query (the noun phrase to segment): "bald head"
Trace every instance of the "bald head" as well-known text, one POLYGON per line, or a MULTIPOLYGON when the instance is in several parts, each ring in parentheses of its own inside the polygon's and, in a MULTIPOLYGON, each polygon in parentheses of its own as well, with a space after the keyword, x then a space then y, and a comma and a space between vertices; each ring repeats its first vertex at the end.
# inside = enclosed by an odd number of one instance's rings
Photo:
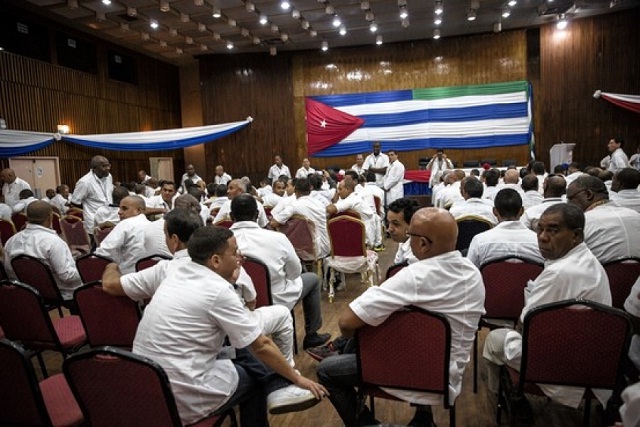
POLYGON ((422 208, 413 214, 407 234, 410 235, 410 243, 413 254, 420 260, 434 257, 455 250, 458 231, 457 225, 453 216, 446 210, 438 208, 422 208))
POLYGON ((52 209, 50 204, 46 202, 42 201, 33 201, 27 208, 27 219, 29 223, 43 225, 49 225, 52 213, 52 209))
POLYGON ((505 172, 504 181, 505 184, 517 184, 520 178, 519 173, 516 169, 510 169, 505 172))

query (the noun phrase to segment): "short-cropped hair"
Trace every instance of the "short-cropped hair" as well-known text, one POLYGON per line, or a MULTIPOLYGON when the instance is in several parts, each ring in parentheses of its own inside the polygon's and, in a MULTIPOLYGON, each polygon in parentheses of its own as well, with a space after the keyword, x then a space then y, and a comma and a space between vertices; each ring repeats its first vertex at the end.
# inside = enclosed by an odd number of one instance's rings
POLYGON ((214 254, 218 254, 222 252, 227 248, 229 239, 233 236, 233 232, 227 228, 215 226, 201 227, 194 231, 188 241, 187 245, 188 253, 193 261, 201 265, 205 265, 208 259, 210 259, 214 254))

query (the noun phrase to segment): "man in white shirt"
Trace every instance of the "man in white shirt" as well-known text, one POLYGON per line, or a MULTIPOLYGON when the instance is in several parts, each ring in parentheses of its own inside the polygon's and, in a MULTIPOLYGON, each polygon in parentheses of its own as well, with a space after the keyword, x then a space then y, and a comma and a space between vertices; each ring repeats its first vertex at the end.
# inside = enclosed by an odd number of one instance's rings
MULTIPOLYGON (((394 312, 408 305, 413 305, 445 315, 451 326, 451 357, 449 373, 449 400, 454 401, 461 391, 462 379, 465 366, 469 359, 479 319, 484 312, 484 288, 480 272, 455 249, 457 232, 456 222, 448 212, 435 208, 425 208, 417 211, 413 216, 407 233, 410 237, 412 251, 419 261, 406 267, 380 285, 368 288, 362 295, 354 300, 340 317, 339 324, 343 336, 350 339, 364 325, 379 326, 394 312)), ((356 426, 357 397, 356 393, 358 362, 355 354, 342 354, 326 358, 318 365, 318 380, 329 390, 329 398, 346 426, 356 426)), ((410 425, 432 426, 433 420, 430 405, 441 404, 442 397, 431 393, 389 389, 385 387, 384 391, 404 401, 420 405, 410 425)), ((360 416, 363 425, 375 424, 366 409, 360 416)))
POLYGON ((138 173, 138 183, 141 184, 146 185, 148 182, 152 177, 148 175, 147 174, 145 170, 139 170, 138 173))
POLYGON ((526 227, 535 232, 537 229, 537 224, 543 212, 551 205, 564 202, 562 197, 566 191, 565 179, 561 176, 556 175, 550 177, 545 181, 544 188, 544 198, 542 203, 531 207, 524 212, 520 218, 520 220, 526 227))
POLYGON ((411 249, 411 240, 407 234, 413 214, 419 209, 418 203, 414 200, 406 198, 402 198, 396 200, 389 205, 387 211, 388 233, 392 240, 398 244, 398 248, 394 260, 394 264, 399 264, 406 263, 411 264, 418 261, 411 249))
POLYGON ((302 163, 302 167, 300 167, 297 171, 295 175, 295 178, 307 178, 309 174, 316 173, 315 169, 310 166, 310 162, 308 158, 303 158, 302 163))
MULTIPOLYGON (((155 360, 164 368, 171 382, 182 424, 191 424, 213 413, 219 414, 239 404, 242 424, 257 427, 267 425, 267 406, 273 414, 305 409, 318 403, 326 391, 323 387, 301 376, 289 365, 270 339, 263 335, 259 319, 247 312, 230 283, 238 277, 240 256, 236 240, 230 230, 218 227, 200 227, 192 232, 187 247, 188 255, 169 262, 171 268, 164 271, 164 277, 159 286, 158 280, 142 281, 118 277, 117 266, 110 264, 104 274, 106 288, 117 294, 123 293, 135 300, 153 297, 138 328, 133 347, 133 352, 155 360), (233 360, 222 356, 225 335, 237 350, 233 360), (265 368, 256 358, 269 367, 265 368), (115 284, 120 281, 120 290, 115 284)), ((158 266, 150 274, 162 269, 162 264, 158 266)))
POLYGON ((25 189, 20 192, 19 197, 19 202, 14 205, 12 209, 13 213, 26 213, 26 209, 32 202, 39 200, 34 197, 33 191, 29 189, 25 189))
POLYGON ((274 155, 274 164, 270 168, 268 172, 267 177, 270 179, 272 183, 278 180, 279 177, 284 175, 288 178, 292 178, 289 168, 285 165, 283 163, 282 157, 279 155, 274 155))
POLYGON ((398 199, 404 197, 404 190, 403 183, 405 171, 405 166, 398 160, 398 156, 395 150, 389 150, 388 155, 390 163, 384 176, 383 183, 383 188, 386 193, 386 200, 383 201, 384 205, 387 205, 398 199))
POLYGON ((231 215, 234 222, 231 228, 238 242, 238 246, 243 254, 254 257, 266 264, 270 272, 272 296, 274 304, 284 305, 291 311, 297 303, 302 300, 305 319, 305 337, 303 343, 304 349, 324 344, 330 338, 330 334, 321 334, 317 332, 322 325, 319 278, 313 273, 302 273, 300 262, 291 243, 284 234, 261 228, 256 222, 258 211, 258 204, 254 198, 247 194, 243 194, 234 198, 231 203, 231 215))
MULTIPOLYGON (((530 173, 534 175, 538 178, 538 191, 542 196, 543 190, 543 184, 545 179, 547 178, 548 174, 545 169, 544 163, 541 161, 534 161, 530 167, 530 173)), ((525 208, 526 210, 526 205, 525 208)))
POLYGON ((580 167, 579 163, 575 162, 573 162, 569 164, 567 172, 567 176, 565 178, 567 187, 569 185, 576 179, 584 174, 581 170, 580 167))
POLYGON ((624 144, 624 140, 618 137, 619 138, 611 138, 607 146, 611 156, 607 169, 608 170, 615 174, 619 170, 625 168, 630 167, 629 161, 627 156, 623 150, 624 144))
POLYGON ((55 190, 53 189, 47 189, 45 195, 41 200, 51 204, 52 201, 56 194, 55 190))
POLYGON ((520 182, 520 178, 519 173, 516 169, 509 169, 505 171, 503 183, 498 185, 498 191, 505 188, 511 188, 515 190, 519 193, 522 198, 524 193, 519 182, 520 182))
POLYGON ((432 189, 434 185, 438 184, 443 173, 447 170, 453 170, 453 163, 447 157, 444 153, 443 149, 439 148, 434 155, 428 164, 427 163, 426 169, 431 171, 429 185, 432 189))
POLYGON ((2 187, 2 195, 4 199, 4 202, 12 208, 20 201, 19 195, 21 191, 26 189, 31 190, 30 184, 20 178, 16 177, 14 169, 7 168, 0 171, 0 177, 4 183, 2 187))
POLYGON ((600 179, 592 176, 586 175, 575 180, 567 190, 567 201, 578 206, 583 210, 586 221, 584 229, 584 241, 592 253, 602 264, 630 257, 640 257, 640 213, 624 207, 617 207, 610 203, 605 185, 600 179))
POLYGON ((509 256, 518 256, 542 264, 544 260, 540 253, 536 233, 526 227, 519 219, 523 212, 522 201, 519 194, 514 189, 503 189, 495 196, 493 211, 499 222, 494 228, 478 234, 473 237, 468 250, 467 258, 479 268, 488 262, 509 256))
MULTIPOLYGON (((246 194, 248 195, 248 189, 246 184, 240 179, 233 179, 228 186, 227 195, 228 199, 220 208, 213 221, 214 224, 218 222, 231 219, 231 204, 233 199, 241 195, 246 194)), ((268 219, 264 207, 261 203, 257 203, 258 215, 257 223, 261 227, 266 227, 268 223, 268 219)))
POLYGON ((364 158, 362 154, 357 154, 356 157, 356 163, 351 166, 351 169, 355 171, 358 175, 362 175, 365 173, 364 162, 364 158))
POLYGON ((215 170, 214 183, 218 185, 228 185, 228 184, 232 179, 232 178, 229 174, 225 172, 223 166, 218 164, 215 168, 215 170))
POLYGON ((522 205, 525 210, 533 206, 538 205, 542 202, 544 198, 543 193, 542 182, 539 183, 540 177, 534 174, 529 174, 527 175, 523 176, 521 186, 524 193, 522 196, 522 205), (539 188, 542 189, 542 192, 539 191, 539 188))
POLYGON ((69 185, 62 184, 56 188, 56 195, 52 198, 51 203, 53 207, 57 208, 57 212, 61 215, 65 215, 69 208, 69 202, 68 198, 70 193, 69 185))
POLYGON ((446 180, 450 183, 437 193, 434 206, 448 209, 452 207, 453 204, 465 200, 461 193, 461 186, 465 176, 465 172, 459 168, 446 175, 446 180))
POLYGON ((493 203, 489 200, 479 198, 483 195, 484 188, 481 182, 476 178, 471 176, 463 179, 460 189, 463 200, 457 201, 451 206, 449 210, 451 214, 457 220, 470 215, 479 216, 491 223, 493 227, 498 221, 494 214, 494 208, 493 203))
POLYGON ((640 213, 640 191, 637 190, 640 185, 640 171, 633 168, 623 168, 614 175, 612 185, 612 192, 610 193, 612 204, 616 206, 626 207, 640 213))
POLYGON ((484 189, 482 198, 492 200, 496 197, 495 196, 499 190, 498 186, 500 179, 500 172, 497 168, 493 168, 483 172, 485 188, 484 189))
POLYGON ((122 186, 117 186, 112 193, 112 198, 113 202, 106 206, 99 207, 95 214, 94 219, 96 227, 101 228, 106 228, 113 227, 120 221, 119 210, 121 200, 129 195, 128 190, 122 186))
POLYGON ((146 200, 146 215, 161 215, 173 210, 174 201, 177 196, 177 193, 175 183, 167 180, 162 182, 160 193, 146 200))
POLYGON ((376 183, 379 187, 383 188, 383 184, 384 178, 387 168, 389 165, 389 159, 387 155, 381 152, 381 145, 380 141, 374 141, 372 146, 373 148, 373 153, 368 155, 364 161, 363 166, 365 170, 374 172, 376 175, 376 183))
POLYGON ((97 155, 92 158, 90 163, 91 171, 85 175, 76 183, 75 188, 70 200, 71 204, 82 207, 83 211, 83 218, 85 229, 90 236, 93 236, 93 232, 95 227, 94 216, 98 208, 102 206, 108 206, 112 201, 113 182, 110 172, 110 165, 108 160, 104 156, 97 155))
MULTIPOLYGON (((537 235, 540 252, 545 259, 545 268, 535 281, 529 282, 525 291, 525 304, 518 323, 523 321, 524 317, 530 310, 543 304, 574 298, 586 299, 611 306, 611 296, 608 279, 604 269, 583 241, 583 231, 585 224, 584 214, 578 207, 571 204, 562 203, 551 206, 545 211, 539 221, 537 235)), ((491 391, 497 392, 499 366, 505 363, 519 371, 522 352, 522 336, 518 332, 508 329, 495 329, 486 337, 483 353, 488 369, 488 386, 491 391)), ((584 390, 574 387, 539 385, 547 396, 562 404, 576 408, 581 402, 584 390)), ((600 398, 605 396, 596 390, 596 395, 600 398)))
POLYGON ((145 228, 148 226, 149 222, 145 215, 145 202, 138 196, 127 196, 121 200, 119 212, 120 221, 102 242, 96 250, 95 254, 109 258, 121 266, 120 268, 123 273, 130 273, 135 271, 135 263, 146 256, 145 241, 145 228))
POLYGON ((56 233, 51 227, 52 217, 52 210, 50 205, 42 201, 34 201, 27 209, 27 218, 28 222, 24 230, 20 231, 9 239, 4 247, 4 263, 7 273, 10 278, 16 277, 11 266, 11 260, 20 254, 35 257, 49 266, 64 300, 69 302, 73 300, 73 291, 82 285, 81 279, 69 247, 56 233))
POLYGON ((204 180, 196 174, 195 168, 193 164, 188 164, 186 167, 186 172, 183 174, 178 192, 183 193, 187 191, 185 187, 185 183, 187 180, 191 180, 193 184, 197 184, 204 180))
POLYGON ((263 206, 273 207, 277 205, 280 200, 281 200, 285 193, 286 183, 285 181, 279 179, 274 182, 272 186, 272 192, 262 197, 262 202, 263 206))
POLYGON ((315 248, 318 259, 322 259, 328 256, 330 251, 330 243, 327 228, 326 207, 316 199, 310 197, 311 189, 310 179, 306 178, 297 178, 295 185, 295 201, 288 205, 282 210, 274 215, 271 221, 272 228, 277 229, 280 225, 284 224, 294 215, 300 215, 312 221, 315 227, 315 248))
POLYGON ((327 207, 326 211, 329 215, 348 210, 352 210, 358 213, 365 226, 366 236, 366 243, 371 247, 380 248, 382 245, 381 228, 376 226, 376 222, 374 216, 375 214, 368 203, 364 201, 360 194, 355 192, 355 183, 350 179, 345 179, 339 183, 337 193, 340 199, 327 207))

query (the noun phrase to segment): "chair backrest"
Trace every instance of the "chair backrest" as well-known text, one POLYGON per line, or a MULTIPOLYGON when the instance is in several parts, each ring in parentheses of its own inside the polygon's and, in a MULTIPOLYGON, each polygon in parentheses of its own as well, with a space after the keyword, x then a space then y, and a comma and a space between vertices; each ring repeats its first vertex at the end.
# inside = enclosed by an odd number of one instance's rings
POLYGON ((624 259, 615 261, 603 265, 607 274, 612 296, 612 306, 620 309, 624 309, 624 302, 629 295, 634 284, 640 275, 640 258, 626 258, 624 259))
POLYGON ((244 261, 243 266, 245 270, 252 280, 257 294, 256 301, 256 308, 272 305, 273 303, 271 291, 271 281, 268 267, 261 261, 255 258, 247 256, 244 261))
POLYGON ((366 251, 365 238, 366 236, 364 223, 360 219, 345 215, 332 218, 328 220, 327 227, 330 239, 331 247, 331 256, 366 257, 366 251))
POLYGON ((52 424, 45 405, 31 361, 27 356, 24 349, 18 344, 6 339, 0 339, 0 380, 0 425, 31 426, 51 426, 52 424))
POLYGON ((480 269, 485 287, 485 307, 486 313, 483 317, 506 319, 517 321, 524 306, 524 290, 529 280, 534 280, 543 271, 544 265, 536 262, 515 256, 495 260, 482 265, 480 269))
POLYGON ((83 209, 75 207, 71 207, 67 212, 67 216, 72 216, 81 220, 85 219, 84 218, 83 209))
POLYGON ((401 263, 391 265, 387 270, 385 278, 385 280, 390 278, 392 277, 409 264, 406 261, 401 263))
POLYGON ((99 246, 101 242, 105 239, 114 228, 115 227, 107 227, 99 228, 101 227, 96 227, 93 234, 95 242, 99 246))
POLYGON ((472 160, 467 160, 463 161, 463 167, 466 168, 473 168, 478 167, 479 163, 479 161, 474 159, 472 160))
POLYGON ((51 228, 55 230, 58 235, 61 236, 62 234, 62 229, 60 225, 60 214, 53 212, 52 217, 52 221, 51 228))
POLYGON ((212 226, 217 226, 226 228, 230 228, 233 224, 234 223, 232 220, 228 219, 222 219, 224 220, 220 220, 212 224, 212 226))
POLYGON ((284 233, 292 244, 298 257, 304 261, 313 261, 317 260, 316 247, 315 242, 316 238, 315 229, 315 224, 310 220, 300 215, 293 215, 287 222, 279 227, 278 231, 284 233))
POLYGON ((76 259, 76 267, 80 275, 82 282, 86 283, 98 280, 101 280, 104 270, 108 264, 114 262, 110 259, 96 254, 86 254, 76 259))
POLYGON ((44 263, 38 259, 27 255, 18 255, 11 260, 11 265, 18 280, 38 290, 48 305, 60 306, 63 300, 59 289, 50 268, 44 263))
POLYGON ((386 387, 436 393, 443 395, 445 408, 449 408, 449 367, 451 340, 451 330, 448 320, 444 315, 411 306, 394 313, 380 325, 375 327, 367 325, 357 330, 356 338, 359 378, 363 386, 386 387))
POLYGON ((468 249, 471 241, 475 235, 488 230, 492 228, 492 224, 484 218, 474 215, 467 215, 469 216, 464 216, 456 220, 458 227, 458 235, 456 245, 456 250, 462 251, 463 250, 468 249))
POLYGON ((159 365, 150 359, 113 347, 100 347, 89 351, 75 354, 66 359, 63 364, 63 372, 88 424, 94 427, 132 426, 182 426, 167 375, 159 365))
POLYGON ((11 219, 17 231, 24 229, 27 223, 27 215, 22 212, 16 212, 18 213, 13 213, 11 219))
POLYGON ((135 266, 136 272, 152 267, 162 260, 170 260, 171 258, 164 255, 158 254, 154 254, 156 255, 151 255, 141 259, 137 261, 135 266))
POLYGON ((103 291, 100 281, 92 281, 75 290, 74 297, 90 346, 95 347, 109 345, 131 349, 141 315, 138 304, 134 301, 124 296, 112 296, 103 291))
POLYGON ((83 251, 88 253, 90 248, 90 242, 89 237, 85 229, 83 220, 71 215, 68 215, 60 221, 60 226, 62 230, 62 234, 63 238, 67 243, 72 251, 83 251))
POLYGON ((352 217, 357 219, 361 219, 361 217, 359 213, 353 210, 350 209, 342 212, 337 212, 329 215, 329 219, 331 219, 345 216, 352 217))
POLYGON ((23 283, 9 280, 0 281, 0 321, 6 338, 23 343, 27 347, 48 348, 52 349, 60 348, 60 343, 46 308, 42 295, 34 288, 23 283))
POLYGON ((3 246, 5 245, 9 238, 16 234, 16 230, 15 226, 12 221, 3 219, 0 218, 0 240, 3 246))
POLYGON ((619 385, 622 362, 627 353, 632 333, 632 326, 629 316, 621 310, 590 301, 574 299, 543 305, 532 310, 524 317, 522 360, 519 385, 521 391, 525 382, 529 382, 615 390, 619 385))

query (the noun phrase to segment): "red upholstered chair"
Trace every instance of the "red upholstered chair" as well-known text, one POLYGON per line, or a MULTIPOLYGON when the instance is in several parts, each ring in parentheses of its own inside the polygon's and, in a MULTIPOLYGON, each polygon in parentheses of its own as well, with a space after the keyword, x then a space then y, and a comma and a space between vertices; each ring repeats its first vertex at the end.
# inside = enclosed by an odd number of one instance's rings
MULTIPOLYGON (((624 386, 621 367, 626 356, 633 331, 630 317, 621 310, 590 301, 573 299, 540 306, 528 312, 524 319, 522 341, 522 357, 520 372, 505 365, 501 369, 499 398, 505 405, 509 413, 510 423, 514 419, 512 400, 526 393, 543 395, 542 391, 536 384, 562 385, 585 388, 585 397, 583 424, 588 426, 590 418, 590 406, 593 389, 604 389, 613 390, 614 396, 618 396, 624 386)), ((501 408, 499 404, 497 412, 497 421, 500 422, 501 408)))
POLYGON ((51 228, 55 230, 58 235, 61 236, 62 234, 62 230, 60 224, 60 214, 54 212, 52 216, 52 221, 51 228))
POLYGON ((466 215, 456 220, 458 227, 458 236, 456 244, 456 250, 463 251, 468 249, 472 239, 475 235, 493 228, 493 224, 484 218, 476 215, 466 215))
POLYGON ((72 215, 67 215, 60 221, 60 225, 62 232, 63 239, 66 241, 75 257, 77 257, 90 252, 91 245, 89 237, 85 229, 83 220, 72 215))
MULTIPOLYGON (((165 426, 182 427, 182 425, 168 378, 161 366, 152 360, 115 347, 102 347, 76 354, 64 361, 63 370, 65 376, 88 424, 94 427, 112 427, 165 426)), ((218 416, 210 416, 192 425, 200 427, 220 426, 228 414, 232 418, 232 425, 236 426, 235 417, 231 412, 218 416)))
POLYGON ((83 425, 83 419, 81 411, 71 392, 63 374, 58 374, 45 379, 39 383, 30 360, 24 349, 18 344, 6 339, 0 339, 0 346, 0 403, 0 425, 7 426, 61 426, 70 427, 83 425))
POLYGON ((244 261, 243 267, 247 273, 251 278, 257 294, 256 301, 256 308, 264 306, 269 306, 273 304, 271 289, 271 281, 268 267, 261 261, 255 258, 247 256, 244 261))
POLYGON ((640 258, 626 258, 608 263, 603 265, 608 276, 612 297, 612 306, 624 310, 624 302, 629 295, 634 284, 640 275, 640 258))
MULTIPOLYGON (((543 270, 543 264, 516 256, 512 256, 494 260, 485 264, 480 268, 485 288, 485 314, 480 320, 479 328, 486 327, 490 329, 495 329, 499 327, 515 327, 524 306, 524 290, 530 280, 535 280, 543 270)), ((473 349, 474 353, 473 368, 474 366, 473 388, 474 394, 477 390, 478 340, 478 333, 476 332, 473 349)))
POLYGON ((80 275, 82 282, 86 283, 102 279, 102 275, 107 265, 113 261, 109 258, 94 254, 86 254, 76 259, 76 267, 80 275))
POLYGON ((12 215, 11 219, 14 224, 17 231, 23 230, 25 227, 27 223, 27 215, 21 212, 18 212, 13 214, 12 215))
POLYGON ((386 280, 392 277, 408 265, 407 261, 402 263, 396 264, 391 265, 387 270, 386 274, 385 279, 386 280))
POLYGON ((220 220, 212 224, 212 226, 217 226, 226 228, 230 228, 233 224, 234 223, 232 220, 228 219, 222 219, 224 220, 220 220))
POLYGON ((44 350, 52 350, 60 352, 65 356, 75 351, 86 343, 86 335, 79 317, 74 315, 53 319, 49 315, 44 303, 44 298, 35 288, 20 282, 4 280, 0 282, 0 323, 7 339, 18 341, 23 344, 25 348, 35 351, 39 361, 45 378, 47 374, 40 352, 44 350))
POLYGON ((156 265, 159 261, 164 260, 169 260, 172 258, 159 254, 155 254, 157 255, 152 255, 141 259, 137 261, 135 266, 136 272, 138 272, 156 265))
POLYGON ((48 309, 56 308, 61 318, 63 314, 61 307, 64 305, 69 306, 73 304, 64 301, 57 284, 49 267, 37 258, 26 255, 21 255, 14 257, 11 261, 11 265, 18 280, 38 290, 43 298, 48 309))
POLYGON ((113 229, 115 227, 105 227, 101 228, 97 226, 94 230, 94 232, 93 236, 97 246, 99 246, 102 241, 106 238, 113 229))
POLYGON ((329 219, 331 219, 342 216, 347 216, 359 219, 361 219, 360 214, 353 210, 350 209, 342 212, 337 212, 329 215, 329 219))
POLYGON ((70 207, 66 214, 68 216, 72 216, 81 220, 85 219, 84 218, 83 211, 81 208, 75 207, 70 207))
POLYGON ((108 345, 131 349, 141 315, 138 303, 125 296, 112 296, 103 291, 100 281, 92 281, 75 290, 74 299, 90 346, 95 347, 108 345))
POLYGON ((379 397, 396 400, 401 400, 383 391, 380 387, 429 392, 442 395, 444 408, 449 409, 450 426, 455 426, 455 402, 449 402, 449 365, 451 346, 451 330, 448 320, 444 315, 414 307, 408 307, 392 314, 387 320, 377 327, 365 326, 357 330, 356 337, 359 382, 361 386, 359 392, 361 396, 370 395, 371 410, 375 415, 374 397, 379 397))
POLYGON ((292 244, 298 256, 302 262, 316 267, 318 277, 322 277, 322 259, 318 259, 316 251, 316 240, 315 223, 302 215, 293 215, 287 222, 279 227, 278 231, 284 233, 292 244))
POLYGON ((3 246, 5 245, 9 238, 16 234, 16 228, 12 221, 3 219, 0 218, 0 240, 3 246))
MULTIPOLYGON (((379 279, 378 268, 378 257, 375 252, 367 250, 365 243, 366 234, 364 223, 359 219, 349 215, 340 215, 329 219, 327 225, 331 246, 331 255, 325 259, 325 268, 332 269, 342 273, 360 273, 362 280, 371 286, 377 283, 379 279)), ((329 301, 332 302, 335 295, 335 279, 334 274, 325 274, 329 279, 329 301)))

